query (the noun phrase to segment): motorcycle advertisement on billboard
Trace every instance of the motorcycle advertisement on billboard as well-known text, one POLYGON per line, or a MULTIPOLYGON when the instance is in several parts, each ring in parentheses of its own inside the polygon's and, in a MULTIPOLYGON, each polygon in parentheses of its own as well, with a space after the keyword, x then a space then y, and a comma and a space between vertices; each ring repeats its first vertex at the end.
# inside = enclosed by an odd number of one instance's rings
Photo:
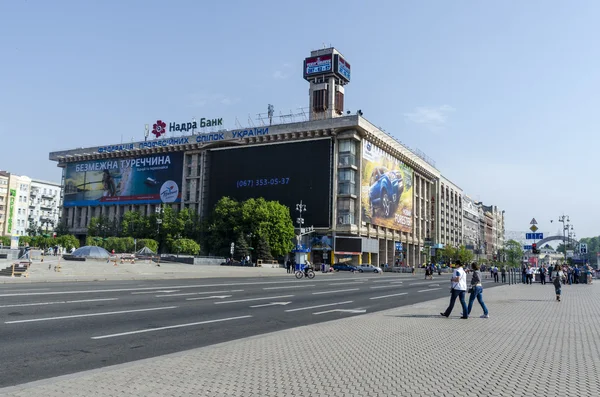
POLYGON ((414 171, 404 163, 391 156, 368 141, 363 146, 363 156, 361 182, 361 198, 362 218, 365 222, 409 233, 412 229, 413 215, 413 197, 412 184, 414 171))
POLYGON ((181 185, 183 166, 183 153, 154 154, 136 158, 119 158, 83 161, 68 164, 65 171, 65 180, 64 207, 121 204, 146 204, 175 203, 181 201, 181 185))

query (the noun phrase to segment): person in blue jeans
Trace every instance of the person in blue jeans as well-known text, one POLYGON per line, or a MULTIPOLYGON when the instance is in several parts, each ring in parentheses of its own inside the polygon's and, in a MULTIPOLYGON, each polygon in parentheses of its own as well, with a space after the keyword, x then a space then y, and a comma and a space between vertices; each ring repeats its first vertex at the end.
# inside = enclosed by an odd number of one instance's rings
POLYGON ((472 288, 469 299, 468 307, 467 311, 467 315, 471 315, 470 314, 476 297, 483 310, 483 314, 480 318, 489 318, 489 313, 482 296, 483 290, 481 280, 481 275, 478 263, 474 263, 471 265, 472 271, 471 288, 472 288))
POLYGON ((440 315, 448 318, 452 311, 457 297, 459 298, 463 310, 462 313, 461 319, 468 319, 468 311, 465 299, 465 296, 467 288, 466 274, 462 266, 461 262, 457 260, 456 263, 456 267, 453 273, 453 277, 451 279, 452 284, 451 289, 451 296, 450 303, 446 311, 440 313, 440 315))

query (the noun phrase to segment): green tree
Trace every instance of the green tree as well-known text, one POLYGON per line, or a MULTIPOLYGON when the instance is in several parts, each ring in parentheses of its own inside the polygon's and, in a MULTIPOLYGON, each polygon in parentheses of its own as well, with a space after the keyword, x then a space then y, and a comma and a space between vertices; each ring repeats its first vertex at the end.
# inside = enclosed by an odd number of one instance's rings
POLYGON ((172 240, 171 247, 171 251, 176 254, 197 255, 200 250, 200 245, 195 241, 191 239, 183 238, 172 240))
POLYGON ((43 234, 43 230, 42 230, 41 226, 30 225, 26 230, 25 232, 26 232, 28 236, 32 237, 43 234))
POLYGON ((63 235, 59 236, 55 239, 56 243, 68 251, 69 251, 73 248, 79 248, 80 244, 78 239, 75 236, 71 235, 63 235))
POLYGON ((457 253, 457 249, 449 245, 445 245, 441 252, 442 259, 445 263, 449 265, 453 263, 455 261, 457 253))
POLYGON ((273 260, 273 257, 271 253, 271 249, 267 240, 264 236, 259 236, 258 240, 257 241, 256 253, 257 259, 266 260, 273 260))
POLYGON ((69 232, 69 228, 66 223, 66 222, 62 221, 64 222, 59 223, 54 230, 54 231, 57 235, 57 237, 63 236, 65 235, 69 235, 70 231, 69 232))
POLYGON ((461 262, 465 267, 472 262, 474 257, 473 252, 469 250, 463 245, 461 245, 456 251, 456 258, 461 261, 461 262))
POLYGON ((147 247, 155 253, 159 252, 158 251, 158 243, 156 240, 150 239, 138 239, 137 242, 137 249, 139 250, 145 247, 147 247))
POLYGON ((93 217, 90 219, 90 223, 88 227, 88 236, 97 236, 105 238, 112 236, 116 236, 118 233, 118 221, 115 220, 111 221, 107 216, 100 217, 93 217))
POLYGON ((523 249, 520 243, 514 240, 510 240, 505 243, 505 251, 507 263, 512 267, 520 267, 524 253, 523 249))
POLYGON ((140 238, 145 237, 151 234, 150 222, 150 218, 142 215, 142 214, 136 211, 128 211, 123 215, 123 219, 121 223, 121 234, 126 237, 140 238))
POLYGON ((218 255, 228 256, 231 242, 235 241, 239 234, 244 232, 242 227, 240 206, 238 202, 228 197, 223 197, 217 203, 211 212, 204 226, 206 233, 205 241, 207 248, 207 252, 218 255))
MULTIPOLYGON (((20 236, 18 242, 19 246, 24 246, 25 244, 29 244, 31 247, 33 243, 33 237, 31 236, 20 236)), ((6 245, 10 245, 10 239, 9 237, 9 243, 6 245)))
POLYGON ((249 199, 241 204, 241 213, 243 229, 247 234, 251 234, 255 237, 257 246, 260 235, 264 238, 270 248, 272 256, 279 257, 283 256, 289 252, 294 246, 293 240, 295 236, 293 225, 288 207, 282 205, 278 202, 274 201, 267 201, 262 198, 256 199, 249 199))
POLYGON ((10 237, 8 236, 0 236, 0 244, 3 246, 10 246, 10 237))
POLYGON ((235 242, 234 251, 234 258, 241 260, 248 256, 250 252, 247 242, 242 233, 241 232, 235 242))

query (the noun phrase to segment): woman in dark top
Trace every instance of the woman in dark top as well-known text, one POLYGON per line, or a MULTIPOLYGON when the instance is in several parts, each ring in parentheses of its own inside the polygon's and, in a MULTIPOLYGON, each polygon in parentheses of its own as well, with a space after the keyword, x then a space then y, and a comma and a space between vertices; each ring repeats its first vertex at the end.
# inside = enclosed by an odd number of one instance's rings
POLYGON ((470 315, 475 298, 476 297, 482 308, 484 313, 480 318, 489 318, 489 313, 487 308, 483 300, 482 294, 483 290, 481 282, 481 273, 479 269, 479 265, 477 263, 473 263, 471 267, 472 269, 472 274, 470 294, 468 306, 468 315, 470 315))

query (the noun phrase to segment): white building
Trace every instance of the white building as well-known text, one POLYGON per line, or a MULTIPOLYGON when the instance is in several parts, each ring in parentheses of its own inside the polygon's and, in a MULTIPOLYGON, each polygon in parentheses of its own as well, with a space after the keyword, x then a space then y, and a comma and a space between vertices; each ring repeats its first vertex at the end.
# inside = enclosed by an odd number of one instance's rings
POLYGON ((61 191, 60 184, 32 179, 26 176, 20 176, 4 171, 0 171, 0 235, 7 236, 23 236, 28 235, 28 229, 32 227, 52 231, 59 222, 59 214, 61 191))
POLYGON ((60 218, 60 206, 61 188, 60 184, 38 180, 32 180, 30 189, 27 227, 32 227, 37 228, 41 227, 44 232, 53 230, 58 225, 60 218))
POLYGON ((463 195, 463 243, 466 248, 474 252, 479 252, 483 238, 481 234, 480 219, 481 205, 475 202, 472 198, 467 195, 463 195))
POLYGON ((442 244, 457 247, 463 244, 463 193, 462 189, 443 176, 440 176, 438 194, 438 215, 439 223, 437 230, 438 242, 442 244))

